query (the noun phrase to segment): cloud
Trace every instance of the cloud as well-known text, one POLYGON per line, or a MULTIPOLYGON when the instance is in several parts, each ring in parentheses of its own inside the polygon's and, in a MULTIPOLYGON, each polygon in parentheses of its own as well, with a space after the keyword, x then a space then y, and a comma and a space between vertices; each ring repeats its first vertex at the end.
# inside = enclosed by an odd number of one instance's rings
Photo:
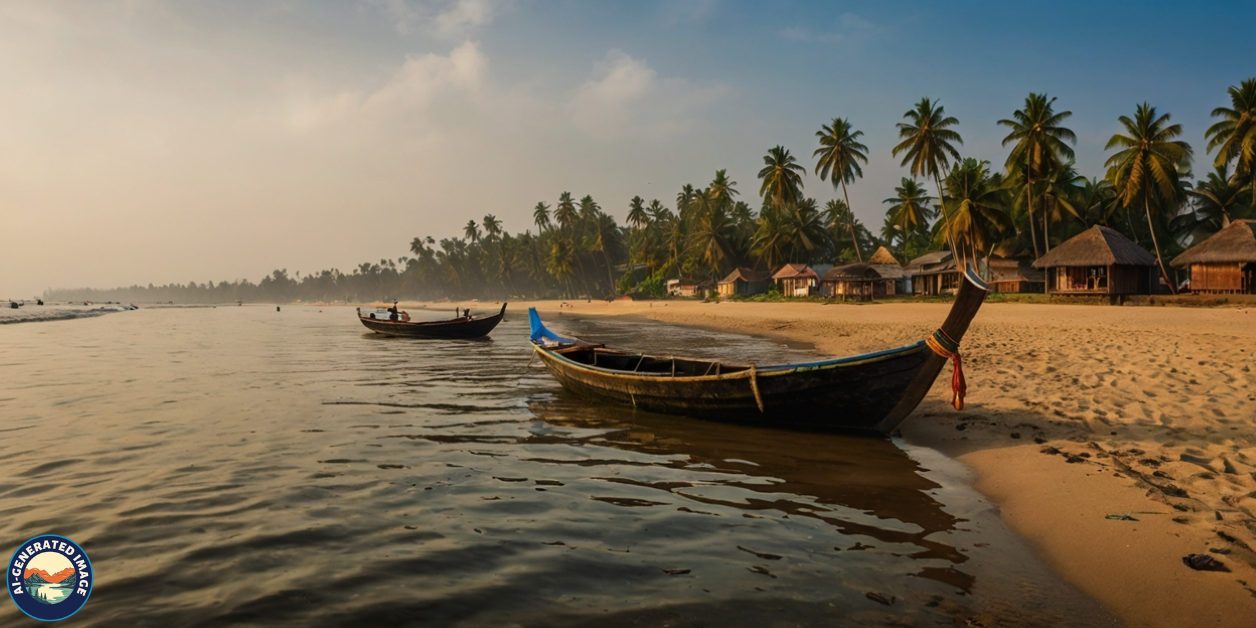
POLYGON ((381 11, 392 20, 399 33, 408 34, 418 29, 446 36, 461 36, 475 28, 488 25, 502 12, 514 7, 514 0, 366 0, 367 4, 381 11))
POLYGON ((489 59, 481 50, 478 42, 466 40, 447 55, 429 54, 409 57, 385 84, 373 91, 346 91, 327 97, 309 100, 297 105, 289 116, 289 124, 297 130, 308 130, 344 121, 394 123, 404 120, 422 120, 426 112, 440 105, 474 105, 487 87, 489 59))
POLYGON ((879 30, 873 23, 853 13, 844 13, 835 20, 837 28, 827 31, 813 31, 806 27, 798 26, 786 28, 780 32, 781 36, 788 40, 806 43, 840 43, 866 40, 876 34, 879 30))
POLYGON ((700 85, 684 79, 662 78, 643 61, 634 58, 619 50, 611 50, 604 59, 595 64, 595 79, 586 82, 577 89, 568 104, 574 123, 586 134, 599 139, 616 139, 642 134, 653 137, 682 132, 693 122, 696 113, 720 100, 728 91, 727 87, 719 84, 700 85))

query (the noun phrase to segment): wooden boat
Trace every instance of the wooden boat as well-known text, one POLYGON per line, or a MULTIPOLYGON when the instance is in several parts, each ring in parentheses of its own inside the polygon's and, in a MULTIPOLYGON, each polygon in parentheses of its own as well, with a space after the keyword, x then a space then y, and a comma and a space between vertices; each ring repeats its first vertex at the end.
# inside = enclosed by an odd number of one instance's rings
POLYGON ((376 312, 365 313, 358 309, 358 316, 363 325, 375 332, 390 335, 442 339, 466 339, 483 337, 489 334, 503 319, 507 304, 503 303, 501 309, 497 314, 484 318, 477 318, 470 316, 463 316, 448 320, 420 322, 411 321, 405 312, 396 311, 395 307, 385 312, 385 316, 380 316, 376 312), (395 314, 396 320, 390 320, 389 314, 395 314))
POLYGON ((559 337, 544 327, 534 309, 529 309, 534 350, 558 381, 570 391, 591 400, 615 402, 654 412, 687 415, 725 421, 761 422, 775 425, 808 428, 891 431, 919 405, 949 357, 955 362, 953 405, 962 409, 964 385, 957 347, 990 288, 969 266, 948 316, 934 336, 907 346, 855 356, 804 363, 764 366, 624 352, 577 340, 559 337))

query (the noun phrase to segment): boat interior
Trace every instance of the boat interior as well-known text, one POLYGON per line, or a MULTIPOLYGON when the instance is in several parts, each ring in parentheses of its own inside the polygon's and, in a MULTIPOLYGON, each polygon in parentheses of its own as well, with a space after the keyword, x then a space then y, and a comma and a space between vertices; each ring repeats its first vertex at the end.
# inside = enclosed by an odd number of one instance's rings
POLYGON ((718 375, 744 371, 750 369, 749 365, 728 364, 716 361, 671 357, 652 356, 618 351, 595 345, 584 345, 562 349, 555 352, 566 358, 581 364, 630 373, 649 375, 680 376, 697 376, 718 375))

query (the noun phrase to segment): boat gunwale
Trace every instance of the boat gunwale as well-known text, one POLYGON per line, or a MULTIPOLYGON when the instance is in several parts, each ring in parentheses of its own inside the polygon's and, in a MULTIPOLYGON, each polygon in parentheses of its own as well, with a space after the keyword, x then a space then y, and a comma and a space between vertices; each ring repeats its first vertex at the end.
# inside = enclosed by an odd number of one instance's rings
MULTIPOLYGON (((925 348, 925 341, 921 340, 915 343, 891 349, 822 361, 761 367, 755 365, 733 364, 710 359, 711 363, 726 364, 745 368, 733 373, 713 375, 673 375, 665 373, 643 373, 612 369, 577 362, 552 349, 533 342, 534 348, 545 357, 550 357, 579 370, 614 376, 620 378, 647 381, 656 381, 660 378, 665 378, 669 381, 704 382, 709 381, 722 381, 760 377, 772 377, 874 363, 917 352, 925 348)), ((661 359, 675 359, 675 355, 665 358, 644 354, 640 356, 661 359)), ((681 358, 686 360, 703 361, 707 360, 691 358, 681 358)))

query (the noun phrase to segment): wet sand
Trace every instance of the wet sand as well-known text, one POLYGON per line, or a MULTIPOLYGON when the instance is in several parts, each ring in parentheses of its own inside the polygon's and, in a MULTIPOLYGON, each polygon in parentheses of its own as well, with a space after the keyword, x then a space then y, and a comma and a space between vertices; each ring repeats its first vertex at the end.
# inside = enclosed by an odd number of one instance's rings
MULTIPOLYGON (((1061 575, 1133 626, 1250 626, 1256 611, 1256 436, 1256 311, 1242 307, 1192 308, 1116 307, 993 303, 983 306, 962 345, 969 392, 963 412, 949 407, 949 365, 917 411, 900 427, 905 440, 955 457, 975 470, 975 487, 996 502, 1006 523, 1028 540, 1061 575), (1181 563, 1186 554, 1211 552, 1230 572, 1197 572, 1181 563), (1127 513, 1137 521, 1105 518, 1127 513)), ((862 305, 800 303, 594 302, 536 303, 553 320, 562 312, 579 315, 645 316, 660 321, 813 343, 820 354, 843 355, 903 345, 923 338, 941 323, 950 305, 914 303, 862 305)))

